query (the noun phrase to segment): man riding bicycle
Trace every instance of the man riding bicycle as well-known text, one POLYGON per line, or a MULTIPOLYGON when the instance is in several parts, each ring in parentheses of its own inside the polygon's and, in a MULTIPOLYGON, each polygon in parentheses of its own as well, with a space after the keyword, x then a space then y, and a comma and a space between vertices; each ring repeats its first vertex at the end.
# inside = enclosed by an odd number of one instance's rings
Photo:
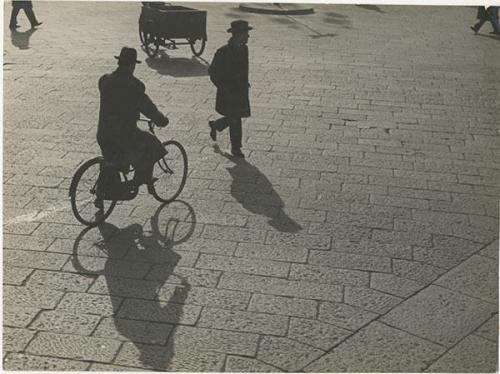
MULTIPOLYGON (((165 149, 160 141, 152 134, 137 127, 137 122, 141 113, 150 119, 157 125, 161 127, 168 126, 168 118, 159 111, 156 106, 145 93, 145 85, 133 75, 136 64, 141 62, 137 60, 137 52, 134 48, 123 47, 119 56, 115 56, 118 61, 118 68, 110 74, 105 74, 99 79, 100 105, 99 120, 97 134, 97 140, 105 160, 113 164, 121 170, 127 170, 130 164, 135 168, 135 174, 131 185, 137 188, 142 184, 147 184, 149 193, 154 182, 152 175, 154 164, 166 154, 165 149)), ((100 191, 95 203, 96 207, 102 209, 103 204, 104 192, 100 191)))

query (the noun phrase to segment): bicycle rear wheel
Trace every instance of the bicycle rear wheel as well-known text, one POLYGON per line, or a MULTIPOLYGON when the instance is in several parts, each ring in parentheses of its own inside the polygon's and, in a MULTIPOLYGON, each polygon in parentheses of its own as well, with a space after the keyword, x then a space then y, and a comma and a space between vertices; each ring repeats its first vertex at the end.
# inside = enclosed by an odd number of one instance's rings
POLYGON ((69 195, 70 195, 72 211, 79 222, 90 227, 99 225, 110 215, 116 205, 116 201, 102 200, 102 209, 96 205, 97 191, 99 181, 104 162, 103 157, 97 157, 86 162, 78 169, 74 175, 71 183, 69 195))
POLYGON ((163 143, 166 150, 167 154, 154 165, 153 177, 158 179, 157 180, 152 187, 151 194, 159 201, 163 203, 168 203, 176 199, 182 191, 186 183, 188 168, 188 163, 187 154, 184 148, 179 142, 172 140, 163 143))

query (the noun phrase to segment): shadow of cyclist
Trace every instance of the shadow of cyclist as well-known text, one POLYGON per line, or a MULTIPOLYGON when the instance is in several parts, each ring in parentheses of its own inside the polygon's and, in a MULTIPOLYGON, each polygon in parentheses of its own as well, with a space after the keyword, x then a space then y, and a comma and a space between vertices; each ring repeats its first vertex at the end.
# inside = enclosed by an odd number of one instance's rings
POLYGON ((220 154, 235 164, 227 169, 232 177, 231 192, 232 196, 248 211, 256 214, 263 215, 269 218, 268 224, 277 230, 283 232, 295 233, 303 229, 300 225, 287 215, 284 210, 285 204, 279 195, 274 189, 268 178, 255 166, 251 164, 244 158, 238 158, 221 151, 217 145, 214 145, 214 152, 220 154), (260 194, 265 200, 264 205, 257 202, 252 198, 252 194, 260 194), (248 188, 251 184, 245 182, 256 180, 257 184, 249 192, 248 188), (243 194, 242 190, 243 185, 245 185, 245 190, 243 194))
POLYGON ((96 291, 109 294, 113 309, 112 317, 104 318, 95 332, 95 336, 110 337, 127 341, 122 350, 125 356, 121 360, 131 360, 130 365, 162 370, 168 370, 174 355, 175 341, 174 326, 180 324, 191 324, 192 317, 184 315, 184 304, 191 287, 185 278, 174 273, 175 268, 181 256, 173 251, 174 244, 188 240, 193 233, 196 223, 196 217, 190 205, 184 202, 177 201, 171 204, 180 204, 187 208, 190 223, 185 223, 190 227, 183 231, 181 239, 176 234, 178 225, 186 216, 186 210, 173 209, 172 216, 165 222, 160 222, 160 213, 167 205, 160 206, 151 219, 151 231, 145 231, 140 224, 133 224, 121 230, 109 223, 104 223, 98 226, 98 232, 90 233, 88 228, 81 233, 75 243, 73 257, 73 264, 76 270, 90 276, 104 275, 95 282, 96 291), (89 241, 83 239, 85 235, 95 237, 100 233, 102 239, 95 243, 106 257, 103 270, 97 271, 93 270, 87 271, 82 263, 83 257, 79 253, 79 248, 87 248, 89 241), (113 329, 118 333, 113 337, 113 329))

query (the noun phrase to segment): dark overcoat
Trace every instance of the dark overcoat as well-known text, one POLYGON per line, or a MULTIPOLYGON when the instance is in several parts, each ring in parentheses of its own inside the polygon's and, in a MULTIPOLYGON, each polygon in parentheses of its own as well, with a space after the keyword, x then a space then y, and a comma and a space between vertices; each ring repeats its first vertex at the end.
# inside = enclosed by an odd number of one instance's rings
POLYGON ((163 122, 165 118, 152 101, 145 93, 145 85, 129 72, 119 68, 110 74, 103 75, 99 80, 100 106, 97 140, 105 159, 112 161, 131 164, 136 168, 143 168, 151 165, 165 155, 165 150, 160 141, 152 134, 137 127, 137 122, 141 113, 158 124, 163 122))
POLYGON ((217 88, 216 101, 216 110, 219 114, 231 117, 249 117, 251 113, 249 99, 249 77, 248 48, 246 45, 236 46, 230 43, 218 49, 209 68, 210 79, 217 88))

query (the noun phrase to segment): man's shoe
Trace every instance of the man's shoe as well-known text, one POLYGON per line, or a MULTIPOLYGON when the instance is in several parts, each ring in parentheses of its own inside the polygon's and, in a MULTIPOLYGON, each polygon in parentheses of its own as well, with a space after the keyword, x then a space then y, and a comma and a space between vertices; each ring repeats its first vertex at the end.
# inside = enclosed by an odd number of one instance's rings
POLYGON ((9 27, 11 30, 15 30, 15 29, 20 27, 20 25, 16 25, 18 24, 14 25, 9 25, 9 27))
POLYGON ((477 34, 478 30, 473 26, 469 27, 471 28, 471 30, 475 31, 473 32, 477 34))
POLYGON ((210 132, 210 136, 213 141, 216 141, 216 130, 214 126, 214 122, 213 121, 209 121, 210 132))
POLYGON ((43 22, 37 22, 31 25, 31 27, 32 29, 38 26, 42 25, 43 22))
POLYGON ((242 158, 245 158, 245 156, 242 152, 241 149, 233 149, 232 148, 231 153, 234 157, 242 158))

